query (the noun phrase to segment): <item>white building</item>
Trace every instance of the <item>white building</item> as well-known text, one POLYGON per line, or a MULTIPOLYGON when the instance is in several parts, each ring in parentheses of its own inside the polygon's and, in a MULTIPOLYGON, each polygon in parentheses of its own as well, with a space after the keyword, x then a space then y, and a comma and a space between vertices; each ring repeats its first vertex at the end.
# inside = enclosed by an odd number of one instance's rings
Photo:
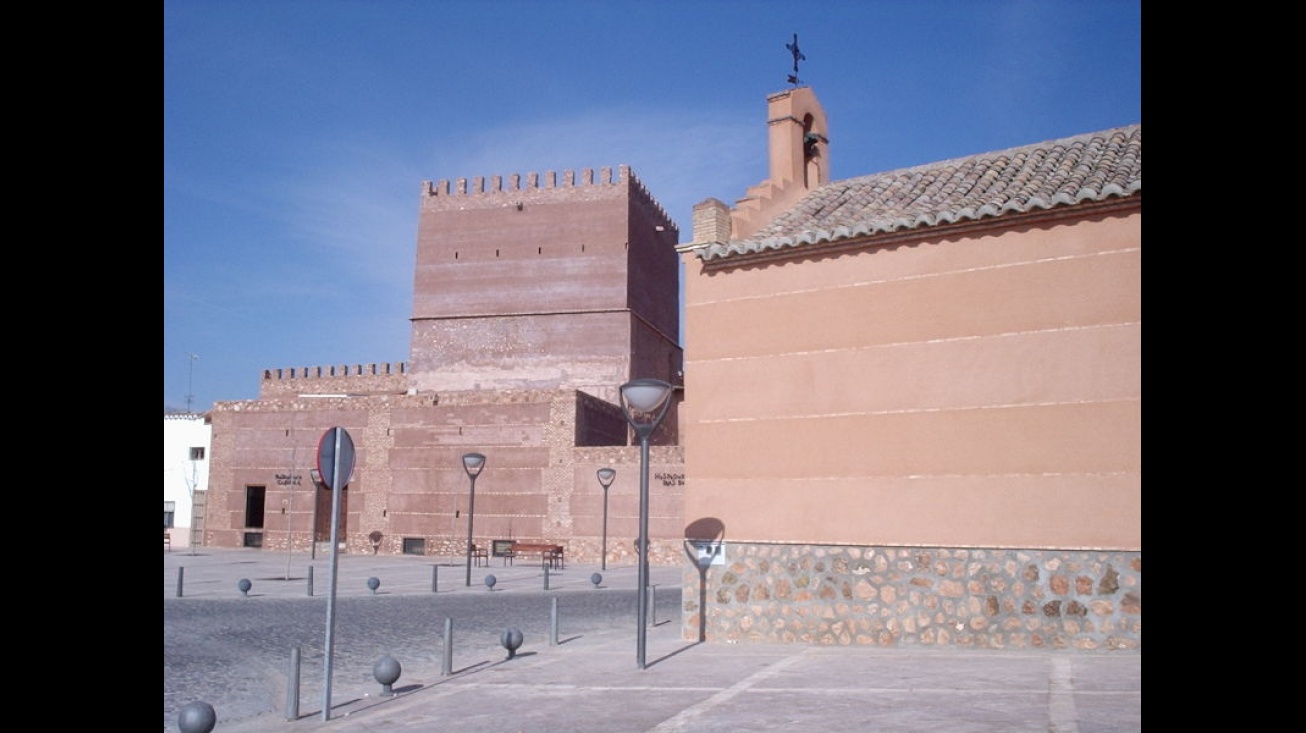
POLYGON ((197 521, 196 507, 201 505, 208 484, 211 441, 211 422, 208 414, 178 413, 164 415, 164 530, 169 534, 172 545, 178 547, 188 547, 199 543, 195 539, 202 528, 202 521, 197 521))

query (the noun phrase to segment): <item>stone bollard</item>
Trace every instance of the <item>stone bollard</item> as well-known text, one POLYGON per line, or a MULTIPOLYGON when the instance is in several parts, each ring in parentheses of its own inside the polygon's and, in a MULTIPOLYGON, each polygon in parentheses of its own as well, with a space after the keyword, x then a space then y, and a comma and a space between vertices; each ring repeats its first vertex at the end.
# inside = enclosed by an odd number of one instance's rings
POLYGON ((248 591, 252 588, 252 584, 250 580, 246 578, 243 578, 238 581, 237 586, 243 596, 248 597, 248 591))
POLYGON ((377 577, 373 576, 368 578, 366 582, 368 587, 371 591, 373 595, 377 595, 377 589, 379 588, 380 582, 377 577))
POLYGON ((374 677, 382 686, 381 696, 386 697, 396 695, 391 686, 399 679, 402 669, 400 663, 391 656, 385 655, 374 664, 373 671, 374 677))
POLYGON ((210 733, 216 725, 216 713, 211 705, 202 701, 197 701, 188 704, 181 709, 178 718, 178 723, 181 733, 210 733))
POLYGON ((496 575, 490 574, 485 577, 484 582, 488 589, 492 592, 497 582, 496 575))
POLYGON ((593 585, 595 589, 598 589, 602 581, 602 576, 600 573, 596 572, 590 576, 590 580, 593 585))
POLYGON ((514 659, 517 649, 522 645, 524 638, 523 634, 519 629, 513 628, 505 628, 501 635, 501 645, 505 647, 508 651, 508 655, 507 660, 514 659))

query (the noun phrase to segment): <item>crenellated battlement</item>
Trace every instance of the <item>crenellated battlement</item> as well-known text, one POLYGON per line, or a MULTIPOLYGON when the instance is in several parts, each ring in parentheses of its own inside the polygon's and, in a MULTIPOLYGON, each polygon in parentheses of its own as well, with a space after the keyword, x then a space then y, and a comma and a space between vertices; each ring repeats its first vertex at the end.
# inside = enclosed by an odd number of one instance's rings
POLYGON ((491 176, 487 188, 485 176, 478 176, 471 179, 460 178, 452 183, 445 178, 435 183, 428 180, 423 182, 424 195, 429 197, 510 193, 601 185, 616 185, 635 178, 628 165, 618 166, 616 178, 611 167, 600 168, 597 182, 592 168, 582 169, 578 178, 575 170, 563 170, 561 184, 556 171, 548 171, 542 174, 535 172, 526 174, 523 186, 523 175, 491 176))
POLYGON ((260 391, 263 399, 292 397, 306 393, 377 394, 403 393, 408 387, 407 363, 403 362, 394 363, 337 365, 264 370, 260 391))
POLYGON ((406 373, 406 362, 394 362, 396 363, 341 365, 336 365, 281 369, 265 369, 263 375, 263 380, 304 379, 331 377, 366 376, 379 376, 402 375, 406 373))
POLYGON ((587 189, 597 192, 625 185, 669 222, 671 218, 627 165, 619 165, 615 171, 611 166, 599 168, 597 179, 594 169, 566 170, 560 173, 553 171, 485 177, 461 178, 451 181, 443 178, 437 182, 426 180, 421 184, 424 202, 445 199, 452 205, 455 200, 461 205, 474 204, 501 206, 514 205, 520 210, 526 203, 537 201, 539 196, 551 196, 563 191, 569 195, 584 194, 587 189), (517 196, 514 200, 504 201, 504 196, 517 196))

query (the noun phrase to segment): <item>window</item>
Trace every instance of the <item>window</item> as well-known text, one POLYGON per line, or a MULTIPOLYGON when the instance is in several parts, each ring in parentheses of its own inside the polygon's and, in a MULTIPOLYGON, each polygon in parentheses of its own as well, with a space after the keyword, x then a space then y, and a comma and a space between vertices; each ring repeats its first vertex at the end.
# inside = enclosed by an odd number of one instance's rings
POLYGON ((204 460, 205 456, 205 448, 201 446, 196 447, 191 447, 189 450, 190 460, 195 461, 204 460))
POLYGON ((164 527, 166 530, 175 526, 175 501, 164 501, 164 527))

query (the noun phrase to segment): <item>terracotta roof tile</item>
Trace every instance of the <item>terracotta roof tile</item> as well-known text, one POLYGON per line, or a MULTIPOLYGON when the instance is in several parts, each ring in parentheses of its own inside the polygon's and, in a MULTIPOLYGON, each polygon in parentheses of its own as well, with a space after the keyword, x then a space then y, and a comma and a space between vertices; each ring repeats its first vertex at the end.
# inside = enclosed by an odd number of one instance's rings
POLYGON ((1141 123, 1113 129, 898 170, 827 183, 808 194, 792 208, 747 239, 704 247, 697 254, 706 260, 935 226, 1135 195, 1141 195, 1141 123))

